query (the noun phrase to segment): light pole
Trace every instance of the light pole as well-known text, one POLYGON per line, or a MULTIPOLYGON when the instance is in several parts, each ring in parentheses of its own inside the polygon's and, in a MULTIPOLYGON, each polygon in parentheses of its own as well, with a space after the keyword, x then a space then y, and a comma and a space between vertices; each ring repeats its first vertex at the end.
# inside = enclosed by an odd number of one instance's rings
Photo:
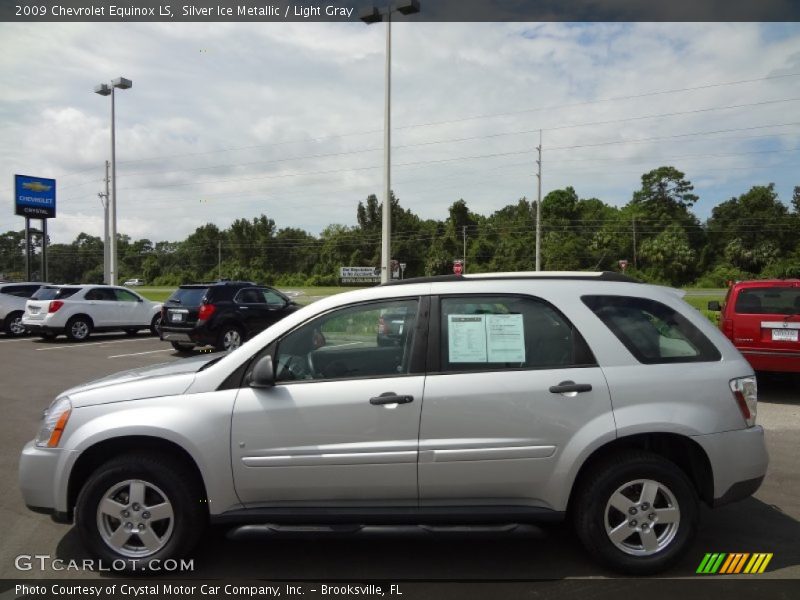
POLYGON ((368 7, 360 12, 360 19, 368 25, 386 20, 385 81, 384 149, 384 193, 382 217, 381 266, 381 282, 386 283, 391 277, 390 263, 391 259, 391 202, 390 163, 391 97, 391 13, 396 11, 404 15, 414 14, 420 12, 420 4, 418 0, 397 0, 393 5, 390 1, 382 12, 377 6, 368 7))
POLYGON ((109 262, 109 285, 117 285, 117 213, 116 180, 115 139, 115 99, 114 88, 131 89, 132 81, 122 77, 111 80, 110 85, 105 83, 97 85, 94 90, 97 94, 104 96, 111 95, 111 179, 110 218, 111 224, 109 262))

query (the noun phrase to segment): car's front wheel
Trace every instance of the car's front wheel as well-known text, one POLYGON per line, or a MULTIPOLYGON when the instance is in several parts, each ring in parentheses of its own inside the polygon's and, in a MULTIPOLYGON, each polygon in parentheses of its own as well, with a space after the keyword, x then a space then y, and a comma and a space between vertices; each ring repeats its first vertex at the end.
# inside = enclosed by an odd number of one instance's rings
POLYGON ((572 509, 577 533, 588 551, 612 569, 629 574, 650 574, 665 570, 677 561, 689 546, 697 528, 698 502, 694 487, 682 470, 673 463, 656 454, 642 451, 633 451, 613 456, 594 466, 587 478, 581 482, 572 509))
POLYGON ((152 319, 150 325, 150 330, 152 334, 158 336, 160 335, 161 323, 162 318, 161 313, 157 313, 152 319))
POLYGON ((7 315, 5 322, 5 331, 8 336, 17 337, 24 335, 26 333, 26 329, 22 322, 23 312, 19 311, 17 312, 13 312, 7 315))
POLYGON ((107 562, 125 561, 128 569, 141 570, 149 561, 180 557, 189 552, 199 539, 208 520, 200 486, 185 465, 162 457, 143 455, 128 455, 113 459, 97 469, 83 487, 77 499, 75 520, 82 540, 89 551, 107 562))

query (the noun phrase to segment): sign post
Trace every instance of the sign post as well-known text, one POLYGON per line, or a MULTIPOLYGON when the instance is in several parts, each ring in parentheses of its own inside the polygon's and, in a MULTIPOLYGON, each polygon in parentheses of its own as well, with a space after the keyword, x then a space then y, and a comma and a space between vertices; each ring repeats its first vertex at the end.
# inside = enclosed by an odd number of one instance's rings
POLYGON ((621 269, 624 274, 628 265, 628 261, 624 259, 618 261, 619 266, 621 269))
POLYGON ((25 217, 25 234, 26 276, 29 281, 32 277, 32 264, 30 234, 30 219, 38 219, 42 220, 42 254, 41 281, 47 281, 46 247, 47 243, 47 227, 46 220, 56 216, 56 180, 45 178, 15 174, 15 188, 14 202, 16 215, 25 217))

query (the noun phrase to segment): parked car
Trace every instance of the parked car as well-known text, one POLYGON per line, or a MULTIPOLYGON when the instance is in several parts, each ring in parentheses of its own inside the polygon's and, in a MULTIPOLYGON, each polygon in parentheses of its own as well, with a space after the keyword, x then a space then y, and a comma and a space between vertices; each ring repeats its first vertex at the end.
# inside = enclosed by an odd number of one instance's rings
POLYGON ((62 392, 49 406, 37 438, 26 445, 19 460, 20 486, 27 506, 76 525, 86 549, 106 561, 125 561, 131 568, 189 553, 209 521, 230 526, 254 524, 499 524, 570 519, 592 558, 625 573, 654 573, 674 564, 690 547, 699 522, 699 501, 714 507, 751 496, 761 484, 768 462, 763 429, 756 424, 757 394, 753 369, 723 334, 673 290, 642 284, 615 273, 539 273, 432 277, 405 281, 331 296, 293 312, 231 353, 200 356, 106 378, 62 392), (373 328, 382 314, 406 314, 407 333, 399 345, 379 346, 373 328))
POLYGON ((142 279, 138 279, 134 278, 136 279, 131 279, 127 280, 122 284, 125 286, 139 286, 144 285, 144 280, 142 279))
POLYGON ((246 340, 298 309, 299 305, 277 290, 250 282, 234 281, 222 281, 211 283, 181 285, 164 303, 162 320, 161 339, 170 342, 177 351, 189 351, 198 346, 212 346, 219 350, 228 350, 237 348, 246 340))
POLYGON ((716 301, 708 302, 709 310, 720 311, 720 328, 750 363, 756 371, 789 372, 800 373, 800 279, 771 279, 736 282, 730 286, 723 304, 716 301))
POLYGON ((161 304, 150 301, 130 290, 120 287, 101 285, 67 285, 63 286, 48 286, 39 290, 27 303, 22 323, 30 331, 45 338, 52 338, 64 333, 71 341, 86 341, 92 332, 113 331, 124 331, 129 334, 135 334, 142 329, 148 328, 157 335, 161 318, 161 304))
POLYGON ((4 331, 6 335, 14 337, 24 335, 26 330, 22 322, 26 301, 45 283, 35 282, 21 282, 19 283, 6 283, 0 284, 0 330, 4 331))

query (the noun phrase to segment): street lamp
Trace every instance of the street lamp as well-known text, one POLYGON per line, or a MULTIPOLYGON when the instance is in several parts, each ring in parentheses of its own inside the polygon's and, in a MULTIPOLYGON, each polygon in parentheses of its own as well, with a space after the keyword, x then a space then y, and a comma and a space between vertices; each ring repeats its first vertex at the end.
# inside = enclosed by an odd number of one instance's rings
POLYGON ((122 77, 111 80, 110 85, 103 83, 96 86, 94 90, 97 94, 104 96, 111 95, 111 177, 112 183, 110 203, 110 218, 111 224, 110 241, 109 264, 109 285, 117 285, 117 213, 116 180, 115 139, 115 99, 114 88, 129 89, 132 87, 132 81, 122 77))
POLYGON ((408 15, 420 12, 420 4, 418 0, 397 0, 394 5, 390 2, 383 11, 374 5, 364 9, 360 12, 360 19, 368 25, 386 20, 385 83, 385 112, 384 135, 384 193, 382 223, 381 261, 381 282, 386 283, 391 277, 390 265, 391 257, 391 245, 390 241, 391 229, 390 142, 391 100, 391 13, 396 11, 404 15, 408 15))

